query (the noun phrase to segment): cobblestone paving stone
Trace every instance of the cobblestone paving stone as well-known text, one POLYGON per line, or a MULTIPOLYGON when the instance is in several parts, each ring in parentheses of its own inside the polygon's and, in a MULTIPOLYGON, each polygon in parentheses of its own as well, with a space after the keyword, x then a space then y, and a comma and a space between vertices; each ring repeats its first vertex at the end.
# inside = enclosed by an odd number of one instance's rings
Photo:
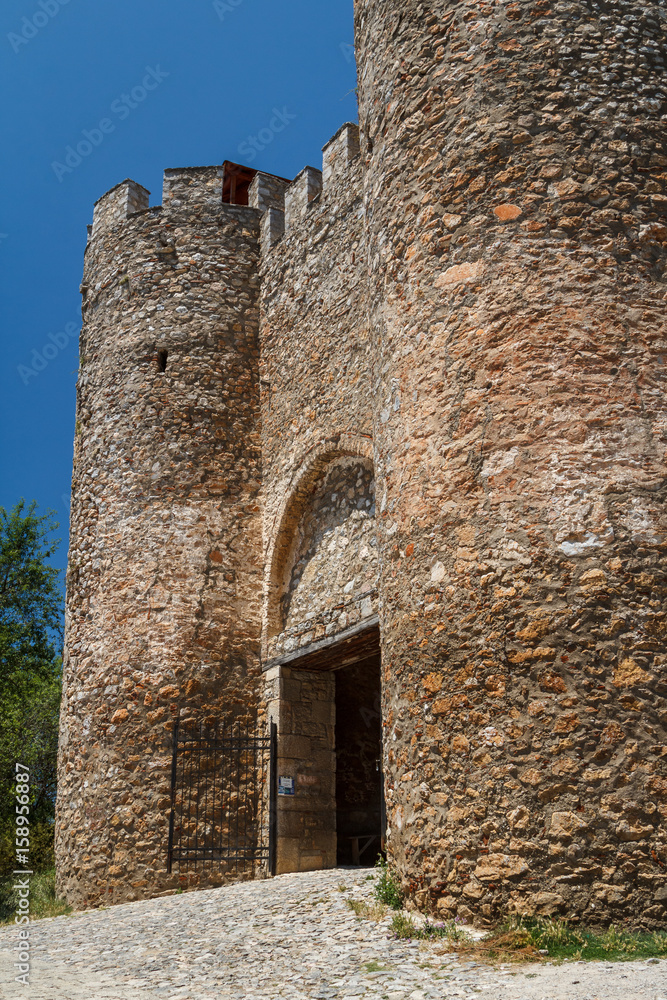
POLYGON ((15 983, 11 949, 16 939, 14 927, 0 927, 0 996, 5 1000, 153 1000, 278 1000, 356 1000, 359 996, 384 1000, 434 1000, 485 995, 496 1000, 667 1000, 667 962, 587 963, 493 968, 470 962, 458 962, 453 954, 440 954, 442 945, 394 940, 388 934, 388 919, 379 924, 357 918, 345 902, 347 898, 370 899, 373 885, 366 870, 342 870, 281 876, 269 881, 248 883, 127 904, 36 922, 31 926, 32 958, 29 988, 15 983))

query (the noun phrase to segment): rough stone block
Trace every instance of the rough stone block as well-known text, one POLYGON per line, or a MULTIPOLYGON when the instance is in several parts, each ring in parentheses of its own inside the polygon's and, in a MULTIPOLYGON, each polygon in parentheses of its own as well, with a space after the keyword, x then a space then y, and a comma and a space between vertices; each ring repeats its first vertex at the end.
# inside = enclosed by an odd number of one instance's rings
POLYGON ((133 181, 128 179, 112 188, 95 203, 93 219, 92 234, 93 238, 125 221, 131 215, 148 208, 150 192, 142 186, 133 181))
POLYGON ((262 247, 266 249, 272 247, 283 235, 285 231, 285 212, 270 206, 262 217, 261 228, 262 247))
POLYGON ((282 178, 267 174, 260 171, 255 176, 250 185, 248 195, 248 202, 250 206, 264 212, 272 209, 284 213, 285 194, 290 182, 282 178))
POLYGON ((328 198, 333 190, 337 192, 339 188, 345 188, 350 182, 350 168, 353 160, 359 156, 359 127, 352 123, 345 123, 323 148, 323 167, 322 176, 324 197, 328 198))
POLYGON ((296 229, 305 218, 309 205, 320 193, 322 189, 322 172, 312 167, 306 167, 297 176, 287 189, 285 195, 285 228, 288 232, 296 229))

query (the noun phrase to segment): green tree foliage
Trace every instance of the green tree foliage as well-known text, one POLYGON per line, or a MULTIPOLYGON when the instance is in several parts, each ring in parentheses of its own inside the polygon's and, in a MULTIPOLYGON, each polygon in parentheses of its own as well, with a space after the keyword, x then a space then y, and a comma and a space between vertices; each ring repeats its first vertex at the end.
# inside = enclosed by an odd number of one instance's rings
POLYGON ((31 864, 36 870, 52 864, 53 819, 55 799, 58 720, 61 686, 62 598, 58 571, 47 563, 60 543, 51 537, 57 526, 50 513, 38 516, 35 503, 20 501, 10 512, 0 506, 0 875, 13 867, 14 798, 12 791, 17 760, 31 769, 31 864))

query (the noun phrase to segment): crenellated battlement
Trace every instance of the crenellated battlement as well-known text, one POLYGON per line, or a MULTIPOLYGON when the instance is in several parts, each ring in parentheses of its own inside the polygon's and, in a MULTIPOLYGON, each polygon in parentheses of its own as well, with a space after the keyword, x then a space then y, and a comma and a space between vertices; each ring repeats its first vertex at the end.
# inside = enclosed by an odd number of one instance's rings
POLYGON ((322 171, 307 165, 297 176, 285 193, 285 225, 286 231, 293 229, 304 219, 310 204, 322 194, 322 171))
MULTIPOLYGON (((216 211, 226 204, 245 205, 262 213, 262 246, 270 249, 286 232, 293 233, 302 225, 314 203, 335 205, 342 198, 348 199, 355 186, 352 180, 354 161, 359 157, 359 128, 353 123, 345 123, 323 147, 322 170, 307 165, 292 181, 226 161, 221 165, 169 168, 163 172, 162 209, 170 214, 188 212, 216 211)), ((89 238, 93 239, 121 224, 132 216, 149 208, 149 191, 133 180, 126 179, 101 196, 95 204, 93 222, 89 230, 89 238)))
MULTIPOLYGON (((347 201, 356 193, 357 183, 353 175, 354 163, 360 152, 358 125, 346 122, 323 147, 322 170, 307 165, 282 191, 272 188, 272 198, 250 203, 266 212, 262 220, 262 245, 264 250, 270 249, 285 233, 292 235, 299 231, 308 217, 310 209, 316 204, 330 208, 335 214, 341 201, 347 201)), ((250 190, 263 190, 262 182, 257 179, 265 175, 258 174, 250 190)))
POLYGON ((141 185, 130 179, 126 179, 112 188, 98 199, 94 207, 93 223, 90 235, 93 239, 102 232, 112 228, 125 220, 132 214, 148 209, 150 192, 141 185))
POLYGON ((249 205, 263 212, 273 209, 284 211, 285 195, 290 186, 290 182, 282 178, 262 172, 258 172, 249 187, 249 205))
MULTIPOLYGON (((224 165, 191 167, 168 168, 163 173, 162 205, 154 207, 153 211, 162 211, 171 215, 187 213, 209 213, 232 207, 245 207, 241 204, 231 204, 223 202, 224 165)), ((108 232, 136 214, 149 209, 149 191, 135 181, 128 179, 109 190, 95 203, 93 225, 89 229, 89 238, 95 239, 104 232, 108 232)))
POLYGON ((360 155, 359 127, 353 123, 345 123, 323 147, 323 188, 326 198, 332 189, 344 183, 350 172, 353 162, 360 155))
POLYGON ((216 209, 222 205, 223 178, 223 168, 219 166, 204 166, 200 167, 170 168, 163 172, 162 206, 164 211, 172 211, 202 209, 216 209))

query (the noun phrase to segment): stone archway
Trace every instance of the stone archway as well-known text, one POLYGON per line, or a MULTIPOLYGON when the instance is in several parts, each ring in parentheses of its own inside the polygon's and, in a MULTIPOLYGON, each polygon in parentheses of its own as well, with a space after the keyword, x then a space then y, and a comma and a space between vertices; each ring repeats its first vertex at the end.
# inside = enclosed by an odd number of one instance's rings
POLYGON ((368 436, 341 434, 335 437, 324 439, 303 458, 285 484, 278 492, 275 516, 267 523, 266 534, 269 539, 264 562, 266 568, 264 582, 262 644, 262 658, 265 663, 272 658, 272 641, 281 632, 283 624, 283 601, 284 593, 289 584, 287 577, 291 572, 295 537, 314 488, 332 464, 348 458, 362 459, 372 471, 372 441, 368 436))

